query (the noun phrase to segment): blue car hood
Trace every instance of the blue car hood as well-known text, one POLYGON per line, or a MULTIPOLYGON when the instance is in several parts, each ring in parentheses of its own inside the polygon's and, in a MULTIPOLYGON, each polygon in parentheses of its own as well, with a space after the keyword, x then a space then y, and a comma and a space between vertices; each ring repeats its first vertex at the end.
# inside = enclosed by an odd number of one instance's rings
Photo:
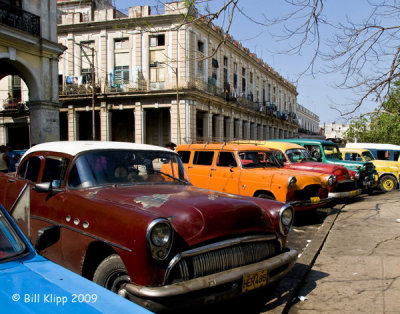
POLYGON ((37 255, 32 259, 25 261, 23 259, 15 261, 0 264, 0 300, 2 313, 54 313, 58 312, 73 313, 96 313, 101 312, 106 313, 119 312, 124 313, 128 312, 135 313, 151 313, 139 306, 77 275, 37 255))

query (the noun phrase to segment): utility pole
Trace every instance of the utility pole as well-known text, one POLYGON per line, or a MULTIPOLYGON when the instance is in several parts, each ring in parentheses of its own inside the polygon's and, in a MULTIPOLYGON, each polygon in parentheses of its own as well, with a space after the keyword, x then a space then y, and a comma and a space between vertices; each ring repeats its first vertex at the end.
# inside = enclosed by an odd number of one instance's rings
POLYGON ((96 141, 96 137, 95 116, 95 79, 94 58, 94 48, 93 48, 82 43, 78 43, 87 60, 91 67, 91 75, 92 95, 92 139, 96 141), (83 44, 87 48, 91 50, 92 54, 92 59, 90 60, 86 52, 83 48, 83 44))

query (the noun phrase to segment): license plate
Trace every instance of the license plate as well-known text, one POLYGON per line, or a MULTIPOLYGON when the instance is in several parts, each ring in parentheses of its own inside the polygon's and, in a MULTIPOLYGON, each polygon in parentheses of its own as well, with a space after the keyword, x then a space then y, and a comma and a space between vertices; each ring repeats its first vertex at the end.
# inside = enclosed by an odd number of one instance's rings
POLYGON ((320 198, 318 197, 311 197, 311 199, 310 197, 311 203, 315 204, 320 202, 320 198))
POLYGON ((353 190, 355 191, 351 191, 350 194, 352 196, 357 196, 357 190, 353 190))
POLYGON ((242 292, 245 292, 253 290, 267 285, 267 270, 263 270, 265 271, 261 271, 247 275, 244 275, 243 277, 242 292))

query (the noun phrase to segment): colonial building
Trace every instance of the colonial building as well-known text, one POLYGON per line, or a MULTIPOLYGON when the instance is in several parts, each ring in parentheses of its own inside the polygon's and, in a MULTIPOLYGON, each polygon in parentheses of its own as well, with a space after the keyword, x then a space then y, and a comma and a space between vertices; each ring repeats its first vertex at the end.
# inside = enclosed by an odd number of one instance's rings
POLYGON ((341 140, 344 139, 344 135, 347 130, 349 129, 349 125, 348 125, 341 123, 331 122, 333 123, 325 124, 324 125, 320 127, 323 128, 324 134, 327 139, 341 140))
POLYGON ((300 104, 297 104, 297 116, 299 125, 298 126, 298 132, 299 137, 303 137, 318 136, 319 134, 319 116, 314 113, 300 104))
POLYGON ((0 89, 3 93, 3 101, 0 105, 0 144, 10 142, 23 148, 29 147, 30 144, 55 140, 59 139, 59 114, 57 69, 58 63, 58 56, 63 52, 64 47, 57 43, 56 0, 42 1, 12 0, 0 0, 0 79, 5 78, 0 85, 0 89), (23 86, 27 86, 26 90, 26 94, 22 93, 23 86))
POLYGON ((199 16, 195 9, 185 7, 182 2, 172 2, 157 10, 150 6, 131 7, 126 15, 114 8, 109 0, 84 0, 76 1, 58 0, 58 42, 68 48, 60 59, 59 65, 61 138, 67 140, 81 140, 85 139, 114 140, 163 145, 170 141, 177 143, 209 140, 262 139, 292 137, 297 135, 296 100, 297 92, 295 87, 254 54, 221 29, 199 16))

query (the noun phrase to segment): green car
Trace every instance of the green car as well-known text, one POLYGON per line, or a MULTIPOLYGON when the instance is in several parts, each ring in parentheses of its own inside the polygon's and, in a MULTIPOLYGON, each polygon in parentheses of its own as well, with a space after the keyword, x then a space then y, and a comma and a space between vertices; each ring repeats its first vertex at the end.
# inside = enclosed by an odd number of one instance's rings
POLYGON ((378 174, 372 162, 343 160, 340 150, 337 144, 326 140, 311 139, 297 138, 293 138, 289 139, 275 139, 270 141, 297 143, 307 149, 312 157, 317 161, 327 163, 340 165, 345 167, 349 170, 357 173, 356 177, 359 187, 363 189, 368 190, 375 188, 378 184, 378 174))

